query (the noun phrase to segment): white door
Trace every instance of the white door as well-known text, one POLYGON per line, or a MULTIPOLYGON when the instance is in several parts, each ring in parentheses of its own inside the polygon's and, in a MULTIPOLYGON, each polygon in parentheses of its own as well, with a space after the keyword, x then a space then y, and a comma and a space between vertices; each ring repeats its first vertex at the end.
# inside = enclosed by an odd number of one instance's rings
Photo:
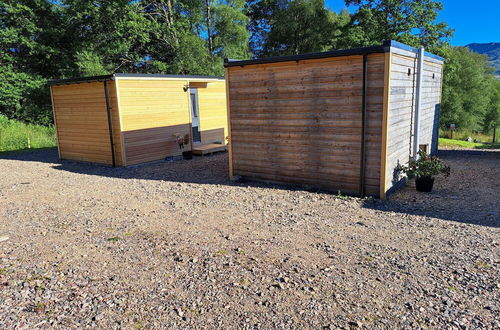
POLYGON ((192 129, 192 139, 193 143, 201 143, 200 124, 199 113, 198 96, 198 92, 196 88, 191 88, 190 91, 190 105, 191 109, 192 129))

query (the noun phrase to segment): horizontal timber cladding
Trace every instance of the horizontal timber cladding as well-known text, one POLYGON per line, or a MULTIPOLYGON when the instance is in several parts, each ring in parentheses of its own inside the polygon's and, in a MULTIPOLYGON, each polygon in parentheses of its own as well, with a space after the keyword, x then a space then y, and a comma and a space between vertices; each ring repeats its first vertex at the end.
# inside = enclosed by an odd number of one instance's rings
MULTIPOLYGON (((395 49, 391 57, 390 82, 388 118, 388 139, 386 167, 386 187, 388 191, 404 177, 395 169, 400 164, 405 164, 410 160, 415 118, 417 68, 417 54, 395 49)), ((439 106, 441 100, 442 64, 425 57, 424 65, 420 115, 420 130, 419 144, 428 144, 430 151, 436 151, 437 147, 439 106)))
POLYGON ((425 144, 429 146, 429 152, 437 152, 439 128, 439 112, 441 100, 441 95, 442 73, 443 66, 429 61, 424 61, 424 74, 422 86, 422 94, 420 116, 420 130, 419 144, 425 144))
MULTIPOLYGON (((351 56, 227 67, 229 90, 232 161, 234 175, 240 175, 259 180, 316 186, 324 189, 354 194, 359 193, 361 145, 363 78, 363 55, 351 56)), ((367 194, 379 195, 381 132, 384 86, 384 54, 371 54, 367 56, 368 66, 367 103, 367 122, 365 143, 366 157, 365 188, 367 194)))
MULTIPOLYGON (((126 165, 135 164, 162 159, 168 156, 176 156, 181 155, 182 151, 176 143, 176 136, 190 135, 190 118, 188 93, 183 89, 188 85, 188 80, 151 80, 117 79, 120 97, 119 103, 125 152, 126 165)), ((190 145, 186 145, 184 150, 190 150, 190 145)))
POLYGON ((390 82, 388 117, 388 136, 387 149, 386 172, 386 189, 389 190, 402 179, 401 175, 395 170, 398 164, 406 164, 410 157, 413 120, 415 101, 415 91, 417 63, 416 55, 412 56, 404 56, 397 54, 392 54, 391 59, 390 82))
MULTIPOLYGON (((105 95, 103 82, 85 82, 83 83, 51 86, 54 116, 57 129, 59 153, 60 158, 67 159, 112 164, 112 157, 105 95)), ((113 83, 108 81, 108 90, 110 98, 112 124, 114 128, 115 146, 115 156, 117 160, 121 159, 121 155, 118 111, 116 105, 116 93, 113 83)))
POLYGON ((226 90, 225 81, 220 80, 218 81, 212 81, 199 86, 194 83, 190 83, 190 87, 198 87, 198 96, 200 119, 201 143, 204 144, 218 142, 225 144, 228 133, 227 122, 226 90))

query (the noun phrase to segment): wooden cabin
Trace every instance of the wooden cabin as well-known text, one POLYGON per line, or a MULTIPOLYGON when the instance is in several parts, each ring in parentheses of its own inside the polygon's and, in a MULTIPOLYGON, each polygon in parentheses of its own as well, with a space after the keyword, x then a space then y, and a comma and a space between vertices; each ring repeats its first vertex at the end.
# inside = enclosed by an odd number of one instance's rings
POLYGON ((179 156, 185 151, 212 148, 220 148, 226 144, 227 130, 226 90, 224 79, 220 77, 141 74, 115 74, 111 75, 50 81, 54 119, 56 125, 59 155, 63 159, 93 162, 119 166, 124 166, 179 156), (178 142, 185 137, 187 142, 182 150, 178 142))
POLYGON ((441 97, 443 58, 394 41, 389 41, 380 46, 299 55, 247 60, 225 60, 225 71, 228 93, 230 175, 271 182, 296 184, 354 195, 372 195, 384 198, 404 182, 404 177, 396 170, 397 164, 405 164, 422 148, 432 153, 437 150, 439 108, 441 97))

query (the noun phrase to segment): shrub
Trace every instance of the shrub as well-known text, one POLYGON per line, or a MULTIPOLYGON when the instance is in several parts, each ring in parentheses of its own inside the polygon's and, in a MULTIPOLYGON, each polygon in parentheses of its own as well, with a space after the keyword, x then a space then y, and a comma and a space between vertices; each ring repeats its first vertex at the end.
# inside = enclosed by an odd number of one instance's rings
POLYGON ((441 174, 443 174, 448 177, 450 173, 450 167, 444 163, 437 157, 429 155, 423 151, 419 151, 417 160, 413 159, 406 165, 399 165, 396 169, 400 171, 407 174, 409 178, 413 178, 430 177, 441 174))

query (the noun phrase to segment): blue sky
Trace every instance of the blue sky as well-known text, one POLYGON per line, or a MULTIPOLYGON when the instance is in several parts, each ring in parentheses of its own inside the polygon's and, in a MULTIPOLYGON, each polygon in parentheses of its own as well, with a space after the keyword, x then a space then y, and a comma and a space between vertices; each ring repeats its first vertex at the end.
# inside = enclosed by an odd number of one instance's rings
MULTIPOLYGON (((461 46, 475 42, 481 43, 494 42, 500 42, 500 0, 479 0, 475 1, 457 0, 442 0, 443 6, 444 7, 439 16, 438 21, 445 21, 451 28, 455 29, 454 36, 451 41, 452 45, 461 46)), ((327 7, 338 12, 341 8, 345 8, 345 4, 343 0, 325 0, 327 7)))

